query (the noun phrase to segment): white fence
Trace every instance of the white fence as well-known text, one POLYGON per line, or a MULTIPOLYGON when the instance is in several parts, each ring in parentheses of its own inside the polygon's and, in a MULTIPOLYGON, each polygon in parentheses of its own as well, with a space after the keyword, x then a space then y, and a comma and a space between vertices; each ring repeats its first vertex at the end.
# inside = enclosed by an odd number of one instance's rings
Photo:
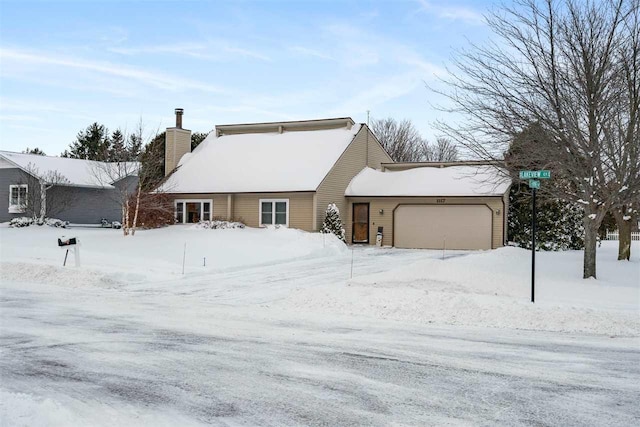
MULTIPOLYGON (((606 239, 604 240, 619 240, 619 233, 618 231, 614 231, 612 232, 607 232, 606 239)), ((640 232, 632 232, 631 235, 631 240, 634 241, 640 241, 640 232)))

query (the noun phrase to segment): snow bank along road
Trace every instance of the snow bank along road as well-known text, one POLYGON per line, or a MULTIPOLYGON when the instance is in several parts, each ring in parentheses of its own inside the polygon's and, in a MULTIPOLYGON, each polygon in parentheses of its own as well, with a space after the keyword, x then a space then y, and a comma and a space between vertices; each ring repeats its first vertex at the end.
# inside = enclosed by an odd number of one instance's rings
MULTIPOLYGON (((9 256, 3 239, 2 285, 0 289, 0 380, 0 425, 450 425, 636 425, 640 419, 640 354, 638 338, 460 326, 435 326, 342 314, 303 313, 286 309, 287 294, 331 283, 344 283, 350 267, 350 253, 338 250, 320 253, 301 249, 295 259, 288 257, 220 270, 202 271, 182 278, 156 272, 146 280, 126 269, 109 274, 83 269, 61 269, 50 264, 43 253, 35 263, 17 263, 11 256, 22 256, 19 246, 9 256), (24 271, 23 280, 15 273, 17 267, 24 271)), ((416 251, 357 251, 357 273, 363 275, 405 266, 435 254, 416 251)))

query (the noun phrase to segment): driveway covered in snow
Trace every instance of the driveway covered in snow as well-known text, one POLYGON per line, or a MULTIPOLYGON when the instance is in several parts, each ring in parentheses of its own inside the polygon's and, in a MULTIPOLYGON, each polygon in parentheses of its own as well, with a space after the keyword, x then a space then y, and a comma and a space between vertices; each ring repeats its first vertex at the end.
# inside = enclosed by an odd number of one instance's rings
MULTIPOLYGON (((230 265, 198 270, 195 258, 184 277, 171 265, 149 259, 152 271, 137 267, 144 255, 115 264, 114 259, 125 256, 127 248, 106 236, 103 244, 118 253, 87 253, 82 269, 62 269, 53 263, 61 254, 32 249, 32 260, 24 257, 29 249, 17 240, 46 241, 49 237, 22 230, 10 253, 5 247, 18 234, 3 234, 0 321, 1 420, 3 425, 424 425, 634 425, 640 417, 637 401, 640 397, 640 353, 637 336, 572 333, 448 324, 441 318, 409 316, 411 320, 395 320, 388 310, 365 310, 355 302, 341 307, 332 303, 335 294, 367 300, 369 308, 386 293, 399 311, 403 280, 411 286, 406 298, 415 298, 414 290, 425 291, 412 274, 424 275, 424 262, 437 278, 434 262, 443 254, 432 252, 364 249, 351 252, 324 242, 293 235, 280 241, 280 248, 270 253, 268 262, 260 262, 258 255, 230 265), (352 255, 354 259, 354 280, 350 280, 352 255)), ((452 253, 447 261, 468 267, 476 254, 452 253)), ((609 325, 627 325, 617 331, 633 330, 636 325, 612 313, 609 325)), ((473 291, 450 282, 455 292, 474 298, 473 291)), ((266 243, 259 234, 248 234, 260 250, 266 243)), ((435 280, 430 294, 442 292, 446 282, 435 280)), ((85 234, 85 249, 95 247, 94 234, 85 234)), ((193 241, 186 246, 207 251, 206 243, 193 241)), ((405 297, 406 313, 416 310, 405 297)), ((482 306, 487 291, 473 304, 482 306)), ((122 245, 142 245, 145 238, 122 245)), ((159 235, 148 234, 155 246, 159 235)), ((517 300, 518 292, 503 294, 517 300)), ((549 303, 545 310, 560 312, 549 303)), ((224 239, 219 233, 206 237, 224 239)))

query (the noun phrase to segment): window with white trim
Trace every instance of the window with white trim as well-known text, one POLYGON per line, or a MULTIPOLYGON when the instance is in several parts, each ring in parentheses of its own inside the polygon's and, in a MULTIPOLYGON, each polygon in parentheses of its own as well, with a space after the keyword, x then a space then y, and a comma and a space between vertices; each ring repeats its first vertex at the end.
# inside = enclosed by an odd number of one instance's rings
POLYGON ((260 199, 259 204, 259 210, 260 226, 275 225, 280 225, 289 226, 289 199, 260 199))
POLYGON ((200 221, 210 221, 212 217, 213 200, 191 199, 180 200, 175 200, 175 217, 177 223, 196 223, 200 221))
POLYGON ((25 210, 27 202, 28 185, 24 184, 18 185, 10 185, 9 198, 9 213, 23 213, 25 210))

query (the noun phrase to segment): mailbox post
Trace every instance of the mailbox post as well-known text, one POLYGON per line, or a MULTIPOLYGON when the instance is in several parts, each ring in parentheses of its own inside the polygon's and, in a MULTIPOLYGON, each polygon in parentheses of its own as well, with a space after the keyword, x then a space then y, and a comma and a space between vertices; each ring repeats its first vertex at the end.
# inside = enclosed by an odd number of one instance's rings
POLYGON ((73 251, 75 264, 76 267, 80 267, 80 241, 75 237, 68 238, 62 235, 58 240, 58 244, 59 248, 66 251, 63 263, 63 266, 66 266, 67 257, 70 250, 73 251))

